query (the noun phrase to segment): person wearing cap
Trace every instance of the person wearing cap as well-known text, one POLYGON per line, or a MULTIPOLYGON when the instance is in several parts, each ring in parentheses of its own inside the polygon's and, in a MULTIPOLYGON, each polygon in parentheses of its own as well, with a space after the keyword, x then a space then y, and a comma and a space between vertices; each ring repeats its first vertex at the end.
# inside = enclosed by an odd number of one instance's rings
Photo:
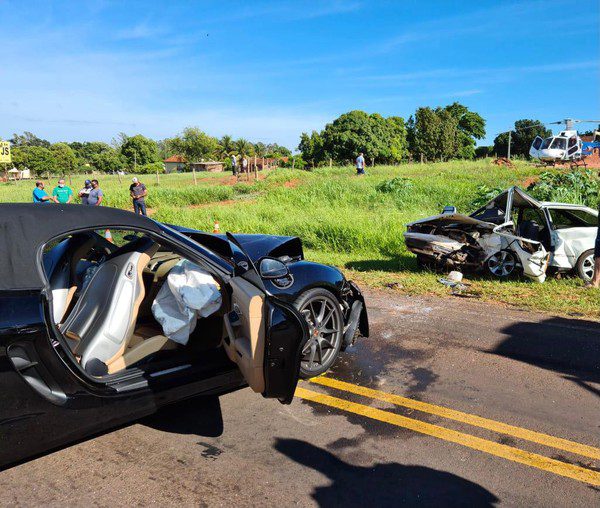
POLYGON ((133 206, 135 214, 147 215, 146 209, 145 198, 147 195, 147 190, 144 184, 139 181, 137 177, 132 177, 132 183, 129 188, 131 197, 133 201, 133 206))
POLYGON ((73 192, 71 188, 65 184, 65 180, 62 178, 58 180, 58 184, 53 190, 52 196, 55 203, 64 204, 72 203, 71 202, 73 198, 73 192))
POLYGON ((52 199, 47 193, 44 189, 44 183, 41 181, 36 181, 36 187, 33 191, 33 202, 36 203, 46 204, 51 202, 52 199))
POLYGON ((85 180, 84 187, 80 190, 78 194, 81 199, 81 203, 84 205, 88 205, 88 198, 89 194, 92 189, 91 180, 85 180))

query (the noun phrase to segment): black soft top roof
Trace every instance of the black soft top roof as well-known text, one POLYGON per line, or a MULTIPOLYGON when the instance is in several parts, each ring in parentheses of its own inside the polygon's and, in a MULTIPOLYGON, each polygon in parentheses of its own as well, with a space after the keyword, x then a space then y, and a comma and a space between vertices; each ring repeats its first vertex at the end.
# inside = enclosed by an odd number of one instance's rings
POLYGON ((140 228, 157 233, 161 232, 159 225, 151 219, 126 211, 114 208, 68 204, 64 205, 27 203, 29 204, 0 204, 0 290, 28 289, 40 289, 44 287, 44 280, 41 265, 38 261, 37 254, 40 248, 50 240, 78 229, 99 229, 106 227, 140 228))

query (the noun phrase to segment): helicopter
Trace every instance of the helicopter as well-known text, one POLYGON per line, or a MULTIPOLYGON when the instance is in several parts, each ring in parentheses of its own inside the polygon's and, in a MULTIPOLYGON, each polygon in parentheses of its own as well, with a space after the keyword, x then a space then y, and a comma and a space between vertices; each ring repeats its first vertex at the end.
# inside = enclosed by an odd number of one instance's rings
POLYGON ((554 122, 550 122, 544 125, 560 125, 564 124, 566 128, 557 134, 544 139, 539 136, 535 137, 531 145, 529 152, 530 156, 539 160, 544 164, 549 165, 566 162, 576 163, 591 151, 591 145, 597 145, 596 138, 600 139, 600 131, 595 131, 592 143, 584 143, 574 127, 574 123, 600 123, 600 121, 596 120, 565 119, 565 120, 554 122))

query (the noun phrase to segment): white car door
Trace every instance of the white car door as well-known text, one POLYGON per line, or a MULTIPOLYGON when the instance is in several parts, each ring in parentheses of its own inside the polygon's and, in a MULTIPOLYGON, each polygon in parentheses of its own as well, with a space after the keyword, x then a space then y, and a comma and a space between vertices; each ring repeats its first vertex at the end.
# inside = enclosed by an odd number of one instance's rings
POLYGON ((574 268, 580 256, 586 251, 594 248, 597 231, 597 212, 585 207, 578 208, 556 207, 548 207, 552 223, 551 233, 554 249, 551 265, 558 268, 569 269, 574 268))

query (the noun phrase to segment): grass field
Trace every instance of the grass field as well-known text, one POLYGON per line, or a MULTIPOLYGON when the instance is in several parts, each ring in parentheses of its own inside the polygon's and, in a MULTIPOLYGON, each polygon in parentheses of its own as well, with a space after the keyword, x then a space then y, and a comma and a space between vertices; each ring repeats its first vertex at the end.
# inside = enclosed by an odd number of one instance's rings
MULTIPOLYGON (((318 169, 312 172, 276 170, 260 175, 262 179, 236 182, 228 175, 198 174, 198 185, 194 185, 191 174, 161 175, 159 185, 154 175, 143 176, 142 180, 149 189, 148 205, 155 219, 211 231, 215 220, 219 221, 222 231, 295 235, 302 237, 308 259, 339 266, 350 277, 365 285, 378 286, 391 285, 395 290, 410 294, 448 295, 448 289, 437 281, 438 275, 418 270, 413 255, 406 250, 402 238, 405 223, 437 213, 446 205, 453 204, 461 211, 470 211, 478 186, 501 187, 522 183, 538 174, 541 170, 525 163, 518 163, 515 169, 500 168, 488 161, 472 162, 457 162, 370 168, 366 177, 355 177, 352 168, 318 169), (385 183, 394 178, 402 178, 393 184, 385 183)), ((600 291, 586 290, 579 279, 568 277, 539 284, 523 279, 500 281, 481 276, 470 276, 472 293, 480 298, 526 308, 599 318, 600 291)), ((129 177, 119 183, 117 176, 100 176, 99 180, 106 195, 106 205, 130 209, 128 190, 129 177)), ((33 182, 0 184, 0 201, 30 201, 33 182)), ((84 177, 80 176, 72 182, 74 190, 80 187, 84 177)))

